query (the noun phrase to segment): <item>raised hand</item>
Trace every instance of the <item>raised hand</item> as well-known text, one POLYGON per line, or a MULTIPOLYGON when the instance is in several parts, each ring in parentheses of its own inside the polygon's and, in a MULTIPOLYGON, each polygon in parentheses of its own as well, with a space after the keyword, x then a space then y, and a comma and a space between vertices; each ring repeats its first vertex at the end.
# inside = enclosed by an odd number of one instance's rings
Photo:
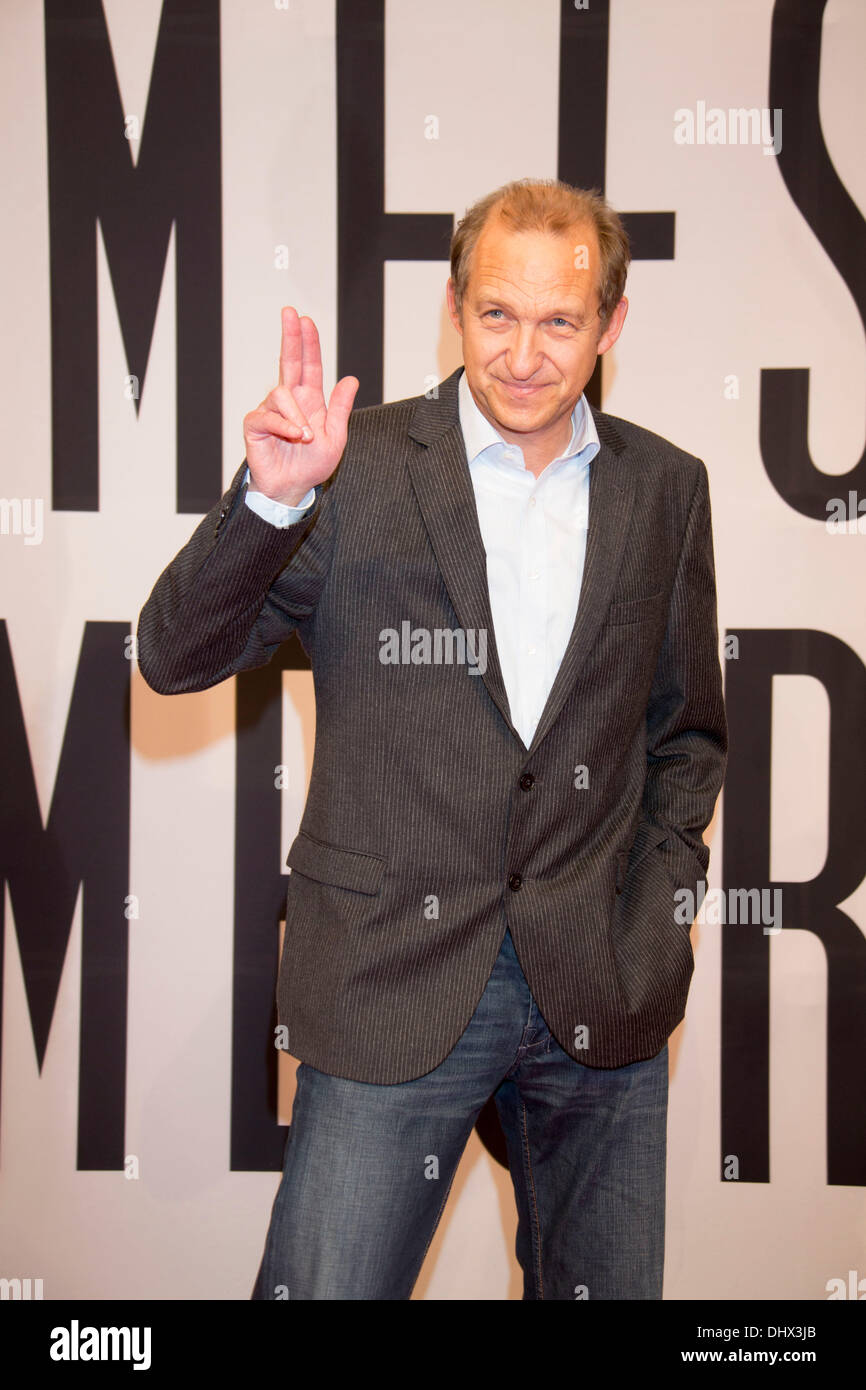
POLYGON ((336 383, 326 408, 323 392, 321 353, 317 327, 309 317, 299 317, 294 307, 284 307, 281 312, 282 324, 279 382, 258 407, 244 417, 243 429, 250 475, 249 488, 289 505, 296 505, 312 487, 324 481, 334 472, 345 447, 349 417, 360 382, 349 375, 336 383))

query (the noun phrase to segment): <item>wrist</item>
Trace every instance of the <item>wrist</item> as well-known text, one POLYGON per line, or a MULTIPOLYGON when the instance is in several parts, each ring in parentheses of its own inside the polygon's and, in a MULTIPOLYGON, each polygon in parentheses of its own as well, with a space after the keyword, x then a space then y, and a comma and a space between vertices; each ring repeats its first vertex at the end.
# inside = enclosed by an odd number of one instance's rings
POLYGON ((255 485, 251 476, 247 484, 247 492, 252 493, 258 493, 277 503, 296 509, 310 490, 310 488, 300 488, 287 493, 278 495, 266 493, 255 485))

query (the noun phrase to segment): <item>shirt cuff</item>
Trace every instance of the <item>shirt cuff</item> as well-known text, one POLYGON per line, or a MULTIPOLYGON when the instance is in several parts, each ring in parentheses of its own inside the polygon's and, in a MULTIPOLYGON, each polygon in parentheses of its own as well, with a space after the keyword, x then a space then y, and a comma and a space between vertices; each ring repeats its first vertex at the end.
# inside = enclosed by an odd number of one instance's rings
MULTIPOLYGON (((295 523, 315 502, 315 488, 311 488, 298 505, 293 507, 270 498, 259 492, 245 492, 245 501, 247 506, 265 520, 276 527, 285 528, 295 523)), ((250 477, 250 470, 248 466, 242 483, 247 484, 250 477)))

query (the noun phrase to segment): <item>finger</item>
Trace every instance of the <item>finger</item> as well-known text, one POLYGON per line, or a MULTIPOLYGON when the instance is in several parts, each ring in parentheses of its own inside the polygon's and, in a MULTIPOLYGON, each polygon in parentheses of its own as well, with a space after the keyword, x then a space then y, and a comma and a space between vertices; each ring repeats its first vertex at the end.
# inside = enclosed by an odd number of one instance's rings
POLYGON ((301 385, 312 388, 321 394, 323 389, 322 365, 319 335, 314 321, 309 316, 304 316, 299 319, 302 336, 302 368, 300 380, 301 385))
POLYGON ((269 394, 263 403, 265 409, 276 412, 282 415, 288 420, 310 431, 310 437, 312 437, 312 431, 308 417, 301 408, 292 392, 283 386, 277 386, 269 394))
POLYGON ((274 436, 294 443, 303 442, 303 426, 285 417, 279 412, 260 408, 245 418, 244 427, 246 435, 264 438, 274 436))
POLYGON ((358 378, 347 376, 338 381, 331 394, 327 409, 326 432, 328 436, 344 443, 347 434, 348 420, 360 384, 358 378))
POLYGON ((281 386, 292 388, 300 383, 302 369, 302 330, 297 312, 291 305, 281 309, 282 330, 279 371, 279 382, 281 386))

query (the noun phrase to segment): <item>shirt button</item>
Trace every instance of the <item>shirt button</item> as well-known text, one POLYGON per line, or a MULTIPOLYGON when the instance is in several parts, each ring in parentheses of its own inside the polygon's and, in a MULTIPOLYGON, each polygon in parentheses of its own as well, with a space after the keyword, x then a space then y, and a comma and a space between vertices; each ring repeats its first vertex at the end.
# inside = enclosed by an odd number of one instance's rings
POLYGON ((536 505, 536 498, 532 496, 529 500, 529 506, 534 508, 536 505))
POLYGON ((530 573, 529 578, 532 581, 537 581, 540 576, 538 571, 530 573))
POLYGON ((536 655, 536 646, 532 646, 527 649, 529 655, 536 655))
POLYGON ((526 791, 530 790, 533 786, 535 782, 534 775, 528 772, 522 775, 519 782, 521 788, 526 791))
POLYGON ((508 880, 508 886, 513 891, 519 890, 523 882, 521 875, 517 874, 511 874, 508 880))

